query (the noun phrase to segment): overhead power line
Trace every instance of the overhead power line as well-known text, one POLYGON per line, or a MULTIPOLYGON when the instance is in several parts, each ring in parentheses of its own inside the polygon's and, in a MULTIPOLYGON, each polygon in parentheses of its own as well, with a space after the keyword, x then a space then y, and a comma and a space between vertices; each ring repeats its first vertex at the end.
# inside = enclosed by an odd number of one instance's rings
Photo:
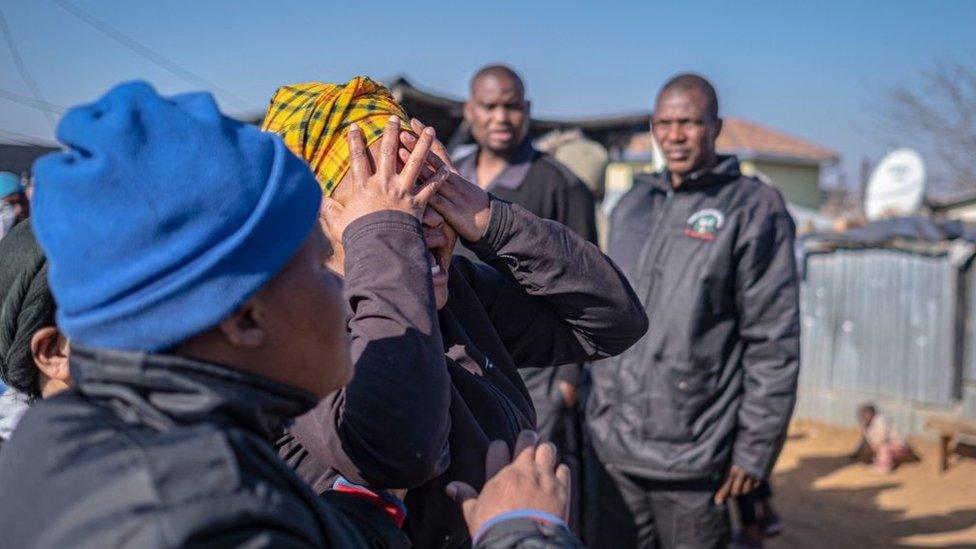
MULTIPOLYGON (((0 31, 4 36, 15 63, 18 71, 30 90, 36 106, 48 104, 44 100, 39 88, 27 68, 20 54, 5 16, 1 8, 0 10, 0 31)), ((55 120, 50 110, 44 109, 40 109, 45 112, 45 116, 52 131, 54 131, 55 124, 55 120)))
POLYGON ((0 89, 0 99, 4 99, 13 102, 50 113, 57 114, 63 113, 67 109, 62 106, 5 90, 0 89))
POLYGON ((246 109, 253 108, 248 102, 231 92, 222 88, 215 83, 199 75, 122 32, 105 22, 95 17, 83 9, 65 0, 50 0, 55 4, 96 30, 134 52, 185 81, 194 85, 218 92, 236 104, 239 108, 246 109))
POLYGON ((57 144, 53 143, 48 139, 22 133, 4 129, 0 129, 0 135, 6 135, 13 142, 24 145, 37 146, 57 146, 57 144))

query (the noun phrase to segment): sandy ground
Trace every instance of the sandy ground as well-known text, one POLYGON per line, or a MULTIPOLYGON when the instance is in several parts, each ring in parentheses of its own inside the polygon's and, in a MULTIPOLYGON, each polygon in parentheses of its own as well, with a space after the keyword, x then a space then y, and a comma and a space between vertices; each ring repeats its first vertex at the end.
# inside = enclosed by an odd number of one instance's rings
POLYGON ((767 541, 766 547, 777 549, 795 548, 958 547, 976 548, 976 459, 957 458, 946 473, 937 472, 937 448, 934 442, 913 440, 912 445, 921 458, 921 462, 905 464, 889 475, 880 474, 868 465, 848 462, 846 455, 856 446, 857 434, 854 430, 840 429, 810 422, 797 422, 791 427, 790 435, 773 476, 774 504, 785 525, 785 531, 780 537, 767 541))

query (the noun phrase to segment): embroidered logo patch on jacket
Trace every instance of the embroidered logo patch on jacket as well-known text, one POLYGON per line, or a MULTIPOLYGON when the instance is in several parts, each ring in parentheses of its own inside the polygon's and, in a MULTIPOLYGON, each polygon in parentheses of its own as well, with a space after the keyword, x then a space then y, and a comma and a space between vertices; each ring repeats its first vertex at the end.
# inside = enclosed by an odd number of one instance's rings
POLYGON ((713 240, 717 232, 721 229, 724 224, 724 215, 719 211, 715 209, 704 209, 696 212, 688 219, 684 234, 690 237, 705 240, 713 240))

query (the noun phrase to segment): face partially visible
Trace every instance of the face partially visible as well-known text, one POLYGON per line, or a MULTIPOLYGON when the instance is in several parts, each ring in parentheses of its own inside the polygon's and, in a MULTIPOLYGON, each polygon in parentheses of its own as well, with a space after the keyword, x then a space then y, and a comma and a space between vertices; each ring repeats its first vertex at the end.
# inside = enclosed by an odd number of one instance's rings
MULTIPOLYGON (((458 235, 433 208, 428 207, 425 211, 422 223, 428 251, 427 260, 431 270, 436 305, 438 310, 442 309, 448 301, 448 272, 458 235)), ((329 268, 340 275, 344 275, 344 250, 341 242, 330 241, 331 245, 335 251, 328 263, 329 268)), ((332 198, 345 205, 354 191, 351 184, 351 176, 347 174, 333 192, 332 198)), ((371 164, 375 166, 375 159, 380 153, 380 142, 376 141, 366 150, 371 164)))
POLYGON ((425 210, 423 220, 423 229, 428 251, 427 257, 431 270, 435 301, 437 310, 441 310, 446 304, 449 298, 448 281, 448 272, 457 239, 457 233, 444 219, 437 211, 429 207, 425 210))
POLYGON ((13 209, 17 222, 21 221, 29 217, 30 212, 30 208, 28 200, 25 194, 21 193, 14 193, 3 198, 2 201, 10 205, 13 209))
POLYGON ((688 90, 674 89, 666 91, 658 98, 652 120, 652 132, 664 154, 668 170, 672 174, 681 178, 714 164, 716 158, 715 143, 721 128, 721 121, 712 117, 709 111, 709 101, 705 94, 696 89, 688 90))
POLYGON ((256 296, 261 301, 260 314, 265 317, 256 320, 263 328, 267 354, 277 357, 275 370, 264 374, 280 381, 309 391, 321 398, 348 383, 354 372, 349 348, 342 280, 325 265, 334 253, 332 247, 319 228, 315 227, 294 257, 256 296))
POLYGON ((509 77, 489 74, 481 77, 472 84, 471 96, 465 105, 465 118, 470 125, 473 138, 482 147, 500 155, 512 152, 523 142, 528 130, 529 108, 524 96, 524 92, 519 82, 509 77))

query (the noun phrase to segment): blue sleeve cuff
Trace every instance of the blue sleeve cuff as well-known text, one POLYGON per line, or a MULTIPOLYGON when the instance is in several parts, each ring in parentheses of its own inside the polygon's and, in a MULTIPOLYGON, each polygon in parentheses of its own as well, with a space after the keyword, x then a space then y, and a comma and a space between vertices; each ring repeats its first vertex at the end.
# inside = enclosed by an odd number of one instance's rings
POLYGON ((512 511, 506 512, 495 516, 484 522, 472 538, 472 545, 476 545, 485 535, 491 528, 501 523, 512 520, 524 519, 556 526, 568 527, 565 521, 549 513, 535 509, 517 509, 512 511))

